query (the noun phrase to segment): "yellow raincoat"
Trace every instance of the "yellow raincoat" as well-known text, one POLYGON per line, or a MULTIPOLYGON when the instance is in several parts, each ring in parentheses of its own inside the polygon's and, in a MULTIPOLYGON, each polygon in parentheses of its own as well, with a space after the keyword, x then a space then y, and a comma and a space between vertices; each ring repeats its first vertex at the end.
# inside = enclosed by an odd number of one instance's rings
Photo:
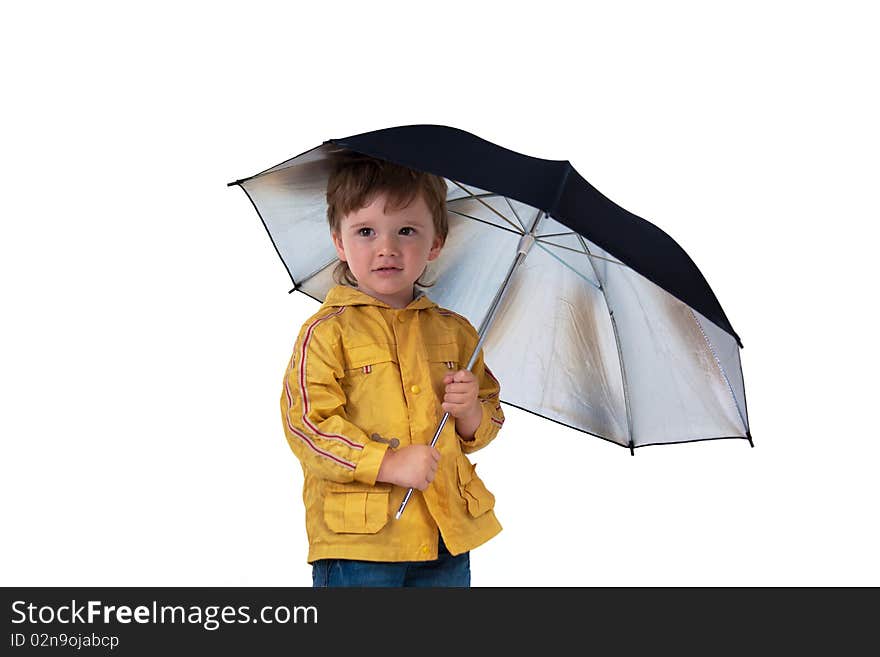
POLYGON ((438 528, 451 554, 460 554, 482 544, 502 530, 493 512, 494 498, 481 481, 466 455, 483 447, 496 436, 505 419, 499 400, 500 384, 484 364, 482 349, 472 370, 478 381, 483 418, 472 440, 464 440, 456 433, 454 416, 449 416, 436 445, 442 457, 434 480, 425 491, 415 490, 400 520, 393 518, 407 490, 375 479, 391 438, 399 440, 399 449, 410 444, 429 444, 443 415, 444 375, 465 368, 480 336, 465 317, 442 308, 421 293, 407 306, 399 310, 353 287, 339 284, 331 289, 319 310, 303 324, 286 372, 280 401, 285 434, 304 471, 303 496, 310 549, 307 559, 338 558, 378 561, 421 561, 437 559, 438 528))

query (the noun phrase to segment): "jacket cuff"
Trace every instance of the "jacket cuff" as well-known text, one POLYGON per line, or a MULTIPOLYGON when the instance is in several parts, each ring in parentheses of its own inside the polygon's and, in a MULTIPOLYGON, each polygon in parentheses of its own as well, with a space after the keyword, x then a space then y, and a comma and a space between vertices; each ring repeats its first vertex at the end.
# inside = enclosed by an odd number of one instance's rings
POLYGON ((470 453, 483 447, 494 439, 497 435, 503 422, 503 412, 495 408, 500 405, 497 400, 481 400, 481 407, 482 415, 480 423, 477 428, 472 439, 467 440, 460 437, 460 442, 465 453, 470 453))
POLYGON ((482 415, 480 423, 477 428, 474 435, 474 442, 483 444, 496 435, 499 427, 492 421, 495 405, 494 401, 481 400, 480 406, 482 415))
POLYGON ((375 441, 368 441, 364 446, 354 472, 354 479, 365 484, 374 485, 383 459, 388 448, 388 444, 375 441))

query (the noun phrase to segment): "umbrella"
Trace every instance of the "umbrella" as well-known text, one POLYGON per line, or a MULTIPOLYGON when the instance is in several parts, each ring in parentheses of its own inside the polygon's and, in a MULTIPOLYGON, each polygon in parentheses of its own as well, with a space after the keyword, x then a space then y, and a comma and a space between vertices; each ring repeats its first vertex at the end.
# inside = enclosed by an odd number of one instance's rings
MULTIPOLYGON (((502 385, 502 402, 624 447, 634 454, 637 447, 728 438, 746 438, 752 446, 739 350, 743 345, 701 272, 682 248, 660 228, 617 205, 588 183, 567 160, 540 159, 515 152, 459 129, 440 125, 410 125, 377 130, 339 139, 332 139, 253 176, 228 183, 242 188, 253 204, 293 282, 293 289, 322 302, 334 282, 331 272, 338 259, 328 234, 325 193, 332 153, 343 148, 444 177, 446 182, 449 231, 430 296, 434 302, 469 318, 481 337, 467 367, 471 368, 481 347, 502 385)), ((448 417, 447 412, 438 427, 435 441, 448 417)))

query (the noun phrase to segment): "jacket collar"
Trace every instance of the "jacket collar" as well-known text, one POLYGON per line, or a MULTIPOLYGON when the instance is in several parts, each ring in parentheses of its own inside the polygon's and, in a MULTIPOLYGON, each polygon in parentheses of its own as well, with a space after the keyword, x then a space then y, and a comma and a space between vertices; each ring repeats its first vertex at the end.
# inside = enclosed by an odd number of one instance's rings
MULTIPOLYGON (((324 301, 324 306, 343 306, 370 305, 393 309, 390 305, 365 293, 358 289, 347 285, 337 284, 328 291, 324 301)), ((430 300, 423 291, 418 290, 414 299, 407 305, 405 309, 424 309, 438 307, 436 303, 430 300)))

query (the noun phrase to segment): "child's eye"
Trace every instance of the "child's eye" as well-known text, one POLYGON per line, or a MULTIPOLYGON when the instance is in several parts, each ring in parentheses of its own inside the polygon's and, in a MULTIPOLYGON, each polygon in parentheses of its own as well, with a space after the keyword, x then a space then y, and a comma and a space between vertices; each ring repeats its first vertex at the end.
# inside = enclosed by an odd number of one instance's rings
MULTIPOLYGON (((372 229, 368 227, 362 227, 357 230, 357 235, 361 236, 365 236, 362 231, 371 231, 372 229)), ((400 231, 410 231, 415 232, 415 229, 412 227, 403 227, 400 231)), ((411 235, 413 233, 407 233, 407 235, 411 235)))

